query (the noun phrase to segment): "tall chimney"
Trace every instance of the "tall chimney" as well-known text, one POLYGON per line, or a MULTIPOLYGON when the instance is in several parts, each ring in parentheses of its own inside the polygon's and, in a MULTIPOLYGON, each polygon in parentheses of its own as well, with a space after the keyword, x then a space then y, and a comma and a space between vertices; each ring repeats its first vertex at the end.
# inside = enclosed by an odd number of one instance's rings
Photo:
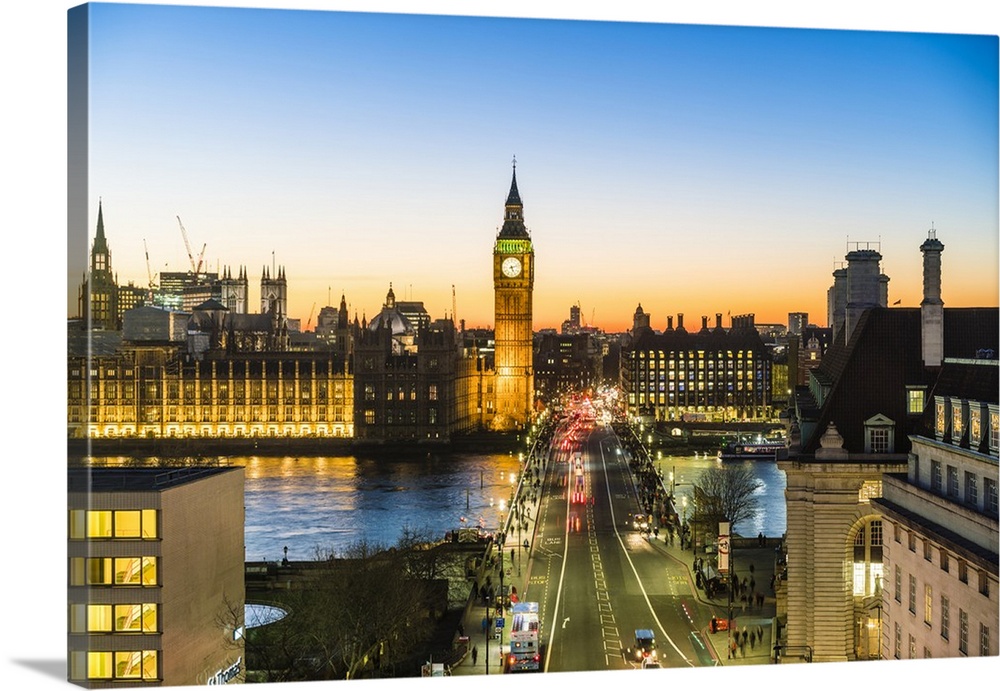
POLYGON ((941 254, 945 246, 936 237, 936 232, 933 228, 928 232, 928 237, 920 247, 923 257, 923 298, 921 302, 921 349, 923 362, 926 367, 937 367, 941 365, 943 358, 943 302, 941 298, 941 254))
POLYGON ((879 305, 882 307, 888 307, 888 286, 890 279, 886 274, 879 274, 879 305))
POLYGON ((715 328, 718 329, 722 328, 722 314, 717 312, 715 316, 716 320, 715 328))
POLYGON ((678 316, 678 330, 682 330, 684 329, 683 322, 683 313, 678 313, 677 318, 678 316))
POLYGON ((855 328, 863 313, 867 310, 878 306, 879 300, 879 263, 882 257, 878 251, 868 248, 863 249, 859 247, 845 255, 848 262, 847 273, 847 302, 845 310, 845 343, 849 341, 855 328))
POLYGON ((672 332, 673 328, 673 317, 668 315, 667 320, 667 330, 672 332))
POLYGON ((702 330, 707 330, 708 326, 708 317, 706 316, 702 316, 702 330))
POLYGON ((842 267, 834 270, 833 274, 834 282, 833 286, 828 290, 828 325, 832 328, 834 339, 844 327, 845 311, 847 300, 847 269, 842 267))

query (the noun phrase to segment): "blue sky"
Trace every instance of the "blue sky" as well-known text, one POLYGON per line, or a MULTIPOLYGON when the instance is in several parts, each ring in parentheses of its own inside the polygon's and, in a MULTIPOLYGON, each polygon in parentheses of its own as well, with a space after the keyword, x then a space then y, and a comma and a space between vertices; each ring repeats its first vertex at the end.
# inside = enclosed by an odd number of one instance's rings
POLYGON ((784 321, 788 311, 808 311, 815 323, 826 324, 825 292, 851 241, 880 242, 892 300, 915 306, 921 300, 918 246, 933 223, 945 245, 945 304, 997 304, 997 39, 993 36, 678 25, 656 23, 93 4, 90 39, 90 233, 100 196, 118 278, 146 284, 145 238, 154 272, 189 267, 175 216, 182 217, 196 255, 204 243, 209 268, 247 265, 253 280, 271 263, 286 267, 291 315, 302 318, 343 294, 358 315, 377 313, 391 281, 398 295, 423 301, 435 318, 451 311, 451 285, 456 287, 458 316, 479 327, 492 324, 491 250, 516 153, 526 220, 536 245, 535 327, 557 327, 577 301, 586 319, 612 331, 625 328, 638 302, 662 329, 668 314, 756 313, 759 321, 784 321), (790 299, 787 284, 803 288, 790 299))

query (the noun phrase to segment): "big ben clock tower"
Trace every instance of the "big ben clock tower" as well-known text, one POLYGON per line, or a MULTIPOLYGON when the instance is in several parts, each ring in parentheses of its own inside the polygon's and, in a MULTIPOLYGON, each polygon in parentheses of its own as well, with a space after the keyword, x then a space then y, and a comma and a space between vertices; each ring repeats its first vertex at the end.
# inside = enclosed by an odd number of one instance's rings
POLYGON ((505 205, 504 223, 496 238, 493 255, 495 306, 495 387, 496 413, 493 425, 499 429, 515 429, 530 424, 534 400, 533 367, 532 295, 534 274, 534 253, 532 243, 523 219, 523 208, 516 182, 516 160, 514 160, 511 186, 505 205))

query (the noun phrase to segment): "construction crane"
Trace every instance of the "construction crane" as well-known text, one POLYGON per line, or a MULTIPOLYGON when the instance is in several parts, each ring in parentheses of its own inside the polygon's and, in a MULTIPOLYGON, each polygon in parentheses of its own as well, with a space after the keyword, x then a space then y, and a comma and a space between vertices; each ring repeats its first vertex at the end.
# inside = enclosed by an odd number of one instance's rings
POLYGON ((148 251, 148 247, 145 239, 143 240, 144 246, 145 256, 148 278, 148 293, 147 298, 151 305, 153 301, 153 297, 156 287, 151 269, 150 261, 148 251))
POLYGON ((191 248, 186 230, 179 216, 177 218, 182 236, 190 263, 192 272, 196 272, 196 266, 191 249, 191 248))
POLYGON ((314 302, 311 309, 307 323, 306 328, 306 332, 310 328, 312 321, 312 320, 316 305, 316 302, 314 302))
POLYGON ((179 216, 177 218, 191 266, 191 271, 196 277, 200 274, 203 263, 204 255, 207 247, 207 243, 204 243, 197 262, 195 262, 186 230, 179 216))

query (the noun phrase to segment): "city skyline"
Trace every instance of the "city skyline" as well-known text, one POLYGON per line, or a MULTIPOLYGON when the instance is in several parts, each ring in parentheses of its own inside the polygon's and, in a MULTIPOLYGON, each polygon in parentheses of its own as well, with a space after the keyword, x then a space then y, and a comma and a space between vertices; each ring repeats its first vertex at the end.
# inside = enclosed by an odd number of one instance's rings
MULTIPOLYGON (((577 303, 583 320, 611 332, 627 330, 640 303, 657 330, 679 312, 694 326, 701 316, 755 314, 758 322, 786 322, 788 312, 808 312, 811 322, 826 326, 826 289, 854 242, 878 245, 892 303, 915 307, 922 298, 919 245, 933 226, 944 244, 943 295, 946 306, 997 305, 997 41, 989 36, 254 9, 97 4, 90 26, 88 250, 100 200, 118 282, 146 285, 145 240, 153 273, 190 269, 176 217, 183 220, 196 256, 204 244, 207 270, 248 268, 252 305, 258 304, 256 281, 264 267, 284 267, 289 284, 289 314, 303 323, 345 294, 352 318, 377 314, 391 283, 399 299, 421 300, 434 319, 451 313, 453 285, 458 318, 469 327, 493 326, 490 252, 502 215, 514 155, 525 217, 537 254, 534 330, 558 327, 577 303)), ((67 304, 73 317, 81 272, 71 270, 67 304)))

